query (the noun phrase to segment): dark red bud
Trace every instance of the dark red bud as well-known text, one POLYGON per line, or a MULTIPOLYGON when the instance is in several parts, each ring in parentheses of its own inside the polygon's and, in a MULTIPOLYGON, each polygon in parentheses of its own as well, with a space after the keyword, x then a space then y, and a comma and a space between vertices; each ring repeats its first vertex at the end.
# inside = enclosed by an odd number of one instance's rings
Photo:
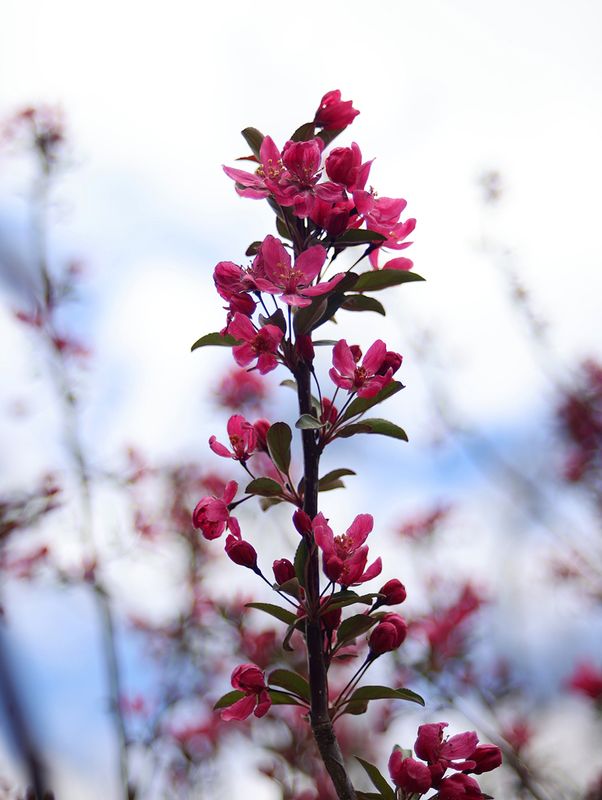
POLYGON ((320 418, 321 422, 328 422, 334 424, 338 416, 338 411, 331 401, 327 398, 322 398, 322 412, 320 418))
POLYGON ((313 362, 315 355, 313 344, 310 335, 299 335, 296 340, 296 348, 298 356, 305 362, 309 364, 313 362))
POLYGON ((383 585, 383 586, 378 593, 385 596, 378 599, 375 605, 377 606, 388 605, 395 605, 404 602, 407 596, 406 590, 403 584, 397 579, 392 579, 383 585))
POLYGON ((229 535, 226 540, 225 550, 227 555, 234 563, 255 570, 257 567, 257 553, 251 544, 244 540, 236 538, 235 536, 229 535))
POLYGON ((297 509, 294 513, 293 518, 293 522, 296 529, 301 535, 308 535, 312 533, 312 523, 311 519, 307 513, 301 509, 297 509))
POLYGON ((284 558, 273 561, 273 571, 276 583, 279 585, 283 584, 295 577, 295 569, 292 563, 288 559, 284 558))
POLYGON ((475 761, 477 766, 468 771, 476 774, 480 774, 495 769, 501 765, 502 761, 502 753, 499 747, 492 744, 486 744, 482 745, 478 745, 472 754, 470 755, 468 760, 475 761))
POLYGON ((373 658, 396 649, 401 645, 405 638, 407 633, 407 624, 403 618, 395 614, 387 614, 373 630, 369 638, 370 653, 373 658))

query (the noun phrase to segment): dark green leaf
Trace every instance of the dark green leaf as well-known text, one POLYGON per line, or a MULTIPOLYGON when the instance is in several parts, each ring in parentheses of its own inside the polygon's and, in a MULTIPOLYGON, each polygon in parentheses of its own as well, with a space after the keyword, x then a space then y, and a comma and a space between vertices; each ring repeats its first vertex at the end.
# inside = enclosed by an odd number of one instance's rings
POLYGON ((263 611, 288 625, 292 624, 297 620, 296 615, 289 611, 273 604, 258 602, 252 602, 245 605, 248 608, 252 608, 263 611))
POLYGON ((239 341, 229 334, 223 336, 218 332, 207 334, 198 339, 192 346, 191 349, 193 351, 198 348, 206 346, 224 346, 231 347, 239 343, 239 341))
POLYGON ((396 699, 405 700, 417 703, 424 706, 425 702, 421 696, 411 690, 403 688, 395 689, 389 687, 376 685, 366 685, 355 690, 349 699, 349 702, 363 701, 367 701, 379 699, 396 699))
POLYGON ((379 619, 368 615, 360 614, 348 618, 343 621, 337 631, 337 645, 349 640, 354 639, 358 636, 366 632, 377 623, 379 619))
POLYGON ((378 300, 361 294, 355 295, 347 295, 345 300, 341 306, 344 310, 361 312, 364 311, 372 311, 385 316, 386 312, 384 307, 378 300))
MULTIPOLYGON (((270 456, 275 465, 286 475, 289 471, 291 459, 291 450, 292 432, 289 426, 283 422, 277 422, 270 426, 267 435, 267 444, 270 456)), ((279 494, 281 490, 279 486, 279 494)))
POLYGON ((294 320, 294 330, 297 335, 301 335, 309 333, 319 322, 325 314, 327 307, 327 299, 323 296, 317 298, 308 306, 300 309, 295 313, 294 320))
POLYGON ((359 423, 347 426, 338 433, 338 437, 346 438, 357 433, 363 433, 378 434, 405 441, 409 441, 407 435, 403 429, 393 423, 383 419, 377 418, 367 419, 363 418, 359 423))
POLYGON ((268 681, 270 686, 274 685, 285 689, 308 701, 310 700, 310 689, 307 680, 302 676, 295 672, 284 669, 277 669, 270 673, 268 681))
POLYGON ((335 245, 340 245, 351 246, 363 244, 368 244, 382 242, 386 240, 386 236, 375 231, 356 229, 351 229, 338 236, 335 241, 335 245))
POLYGON ((290 641, 294 632, 297 630, 303 630, 305 625, 305 619, 297 619, 294 624, 289 625, 283 641, 283 649, 288 652, 292 652, 294 648, 290 647, 290 641))
POLYGON ((297 383, 295 380, 291 379, 286 379, 282 381, 281 380, 280 386, 284 386, 288 388, 290 388, 296 392, 297 392, 297 383))
POLYGON ((271 497, 281 495, 282 491, 282 487, 275 480, 265 477, 252 480, 248 485, 245 490, 247 493, 265 497, 271 497))
POLYGON ((245 696, 244 692, 238 690, 234 690, 225 694, 217 700, 213 707, 215 710, 228 707, 232 705, 236 702, 241 699, 245 696))
POLYGON ((333 140, 341 134, 345 128, 337 130, 322 130, 318 133, 318 137, 322 139, 326 147, 331 144, 333 140))
POLYGON ((319 487, 318 491, 322 492, 327 491, 331 491, 335 489, 341 488, 345 488, 345 484, 341 479, 336 479, 322 487, 319 487))
POLYGON ((380 772, 376 766, 356 756, 356 758, 368 775, 374 786, 380 793, 384 800, 395 800, 395 793, 384 777, 380 772))
POLYGON ((357 701, 357 702, 346 704, 344 708, 344 712, 348 714, 356 715, 360 715, 366 713, 369 704, 368 701, 357 701))
POLYGON ((246 257, 247 256, 252 256, 256 255, 262 243, 263 242, 257 241, 253 241, 249 246, 245 252, 246 257))
POLYGON ((371 594, 361 596, 350 590, 343 590, 343 591, 333 594, 328 603, 323 606, 323 613, 327 613, 332 610, 348 606, 357 603, 369 605, 371 604, 375 595, 371 594))
POLYGON ((294 560, 295 574, 301 586, 305 587, 306 573, 306 564, 308 556, 308 549, 305 541, 301 540, 295 553, 294 560))
POLYGON ((269 689, 268 692, 274 705, 294 705, 298 706, 301 705, 297 700, 289 695, 283 692, 276 690, 269 689))
POLYGON ((260 131, 252 127, 246 127, 241 133, 254 155, 260 160, 260 151, 264 136, 260 131))
POLYGON ((400 391, 404 385, 397 381, 392 381, 383 388, 375 397, 369 398, 355 398, 340 419, 343 422, 355 416, 364 412, 400 391))
POLYGON ((264 512, 268 510, 269 508, 282 502, 283 502, 281 498, 277 497, 261 497, 259 501, 259 505, 264 512))
POLYGON ((415 272, 390 269, 381 269, 361 274, 354 286, 354 291, 376 291, 409 282, 421 281, 425 280, 415 272))
POLYGON ((313 341, 313 343, 314 347, 319 346, 333 346, 337 344, 337 340, 325 339, 321 340, 317 340, 313 341))
POLYGON ((278 234, 282 237, 292 241, 291 232, 287 224, 281 217, 277 216, 276 219, 276 227, 278 234))
POLYGON ((357 475, 354 471, 348 468, 339 468, 329 472, 325 475, 319 479, 319 485, 320 489, 323 489, 325 485, 336 479, 346 476, 357 475))
POLYGON ((268 318, 261 314, 259 316, 259 320, 262 325, 274 325, 281 329, 286 334, 287 327, 285 318, 282 309, 279 309, 270 316, 268 318))
POLYGON ((295 424, 296 428, 304 430, 307 429, 319 429, 325 427, 326 422, 325 424, 316 418, 309 414, 302 414, 299 418, 295 424))
POLYGON ((297 142, 308 141, 314 138, 315 134, 315 126, 313 122, 309 122, 302 125, 292 134, 291 139, 292 141, 297 142))

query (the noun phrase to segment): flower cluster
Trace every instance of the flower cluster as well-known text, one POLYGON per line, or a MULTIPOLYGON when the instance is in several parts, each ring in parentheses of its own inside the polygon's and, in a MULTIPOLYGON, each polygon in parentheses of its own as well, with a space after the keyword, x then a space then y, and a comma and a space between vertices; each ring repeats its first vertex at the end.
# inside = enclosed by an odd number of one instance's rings
POLYGON ((483 797, 479 784, 470 774, 480 774, 497 768, 502 762, 502 754, 500 748, 494 745, 479 745, 476 732, 464 732, 444 739, 443 732, 449 723, 440 722, 420 726, 414 748, 415 755, 421 760, 406 755, 399 749, 395 749, 389 760, 389 772, 394 783, 401 793, 401 800, 408 800, 424 794, 432 788, 437 789, 439 800, 460 800, 483 797), (453 774, 446 776, 447 770, 455 770, 453 774))

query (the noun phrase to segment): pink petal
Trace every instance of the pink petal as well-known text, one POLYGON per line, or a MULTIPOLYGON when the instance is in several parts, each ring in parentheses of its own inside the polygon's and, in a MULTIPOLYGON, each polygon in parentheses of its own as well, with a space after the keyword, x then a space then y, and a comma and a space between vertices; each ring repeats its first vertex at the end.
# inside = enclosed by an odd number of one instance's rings
POLYGON ((295 269, 300 269, 303 274, 306 283, 310 283, 319 273, 326 259, 327 254, 325 248, 320 245, 315 245, 302 252, 295 261, 295 269))
POLYGON ((382 569, 382 561, 379 556, 368 568, 361 577, 361 581, 365 582, 372 579, 381 573, 382 569))
POLYGON ((265 689, 259 693, 257 705, 255 709, 254 714, 258 719, 264 716, 272 705, 272 701, 268 691, 265 689))
POLYGON ((373 374, 377 372, 381 365, 386 355, 386 345, 382 340, 378 339, 370 347, 363 358, 362 365, 368 373, 373 374))
POLYGON ((390 260, 383 265, 382 269, 386 269, 405 270, 403 271, 411 270, 413 266, 413 263, 410 259, 401 257, 390 260))
POLYGON ((217 441, 215 436, 211 436, 209 440, 209 445, 212 451, 221 457, 230 458, 232 454, 224 445, 217 441))
POLYGON ((329 371, 329 375, 334 384, 340 388, 344 389, 349 391, 353 389, 354 383, 352 378, 346 378, 342 376, 332 367, 329 371))
POLYGON ((234 168, 223 166, 223 170, 227 176, 244 186, 248 188, 253 188, 258 190, 262 190, 265 194, 269 194, 269 193, 264 184, 264 179, 254 174, 234 168))
MULTIPOLYGON (((345 339, 338 341, 333 350, 333 367, 343 376, 354 377, 356 364, 351 351, 345 339)), ((386 346, 383 352, 383 359, 386 352, 386 346)))
POLYGON ((373 528, 374 521, 371 514, 358 514, 347 530, 347 536, 349 537, 354 548, 361 546, 364 542, 373 528))
POLYGON ((290 306, 300 307, 300 308, 309 306, 312 302, 310 298, 303 297, 299 294, 289 294, 282 294, 280 298, 283 302, 290 306))
POLYGON ((330 291, 345 277, 345 273, 339 273, 328 281, 317 284, 315 286, 301 290, 303 295, 311 297, 324 294, 330 291))
POLYGON ((260 149, 260 159, 263 166, 271 167, 270 160, 276 166, 281 159, 281 154, 274 142, 272 138, 269 135, 264 137, 260 149))
POLYGON ((244 720, 248 718, 255 708, 256 700, 255 695, 251 694, 242 698, 229 707, 222 710, 221 715, 222 719, 226 721, 237 720, 244 720))
POLYGON ((283 280, 283 272, 287 277, 290 272, 291 266, 291 259, 289 254, 280 240, 268 234, 261 245, 261 252, 263 257, 265 274, 267 278, 276 284, 282 286, 283 280))
POLYGON ((228 326, 228 333, 238 339, 247 342, 252 341, 256 334, 255 328, 248 318, 239 312, 236 312, 233 319, 228 326))
POLYGON ((256 354, 248 343, 245 344, 234 346, 232 350, 234 359, 239 366, 244 367, 249 365, 255 358, 256 354))

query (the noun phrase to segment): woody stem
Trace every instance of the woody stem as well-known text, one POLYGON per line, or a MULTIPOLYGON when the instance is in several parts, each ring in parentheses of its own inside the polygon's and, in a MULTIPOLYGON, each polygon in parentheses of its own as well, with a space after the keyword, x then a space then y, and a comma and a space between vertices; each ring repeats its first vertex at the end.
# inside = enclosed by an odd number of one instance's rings
MULTIPOLYGON (((339 800, 356 800, 356 794, 346 770, 342 754, 334 730, 328 707, 328 681, 323 649, 323 634, 320 622, 320 582, 318 550, 312 535, 306 538, 308 549, 306 592, 308 613, 306 623, 306 637, 308 656, 308 669, 311 701, 310 718, 313 734, 326 769, 332 781, 339 800)), ((303 510, 313 519, 318 512, 318 487, 320 450, 314 429, 301 430, 303 448, 305 489, 303 510)), ((311 414, 312 407, 311 394, 311 374, 309 366, 302 362, 295 371, 300 414, 311 414)))

